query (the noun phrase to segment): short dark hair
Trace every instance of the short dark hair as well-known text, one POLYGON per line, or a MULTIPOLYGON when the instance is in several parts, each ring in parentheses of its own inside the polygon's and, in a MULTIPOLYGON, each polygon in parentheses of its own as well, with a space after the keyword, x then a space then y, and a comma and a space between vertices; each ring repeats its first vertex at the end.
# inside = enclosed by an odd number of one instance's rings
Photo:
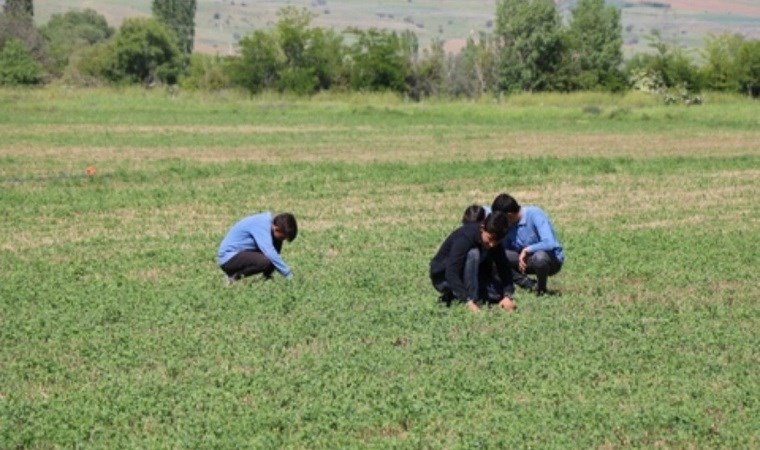
POLYGON ((479 223, 484 220, 486 215, 485 210, 481 205, 473 204, 465 209, 462 219, 462 224, 469 223, 479 223))
POLYGON ((520 204, 510 195, 506 193, 501 193, 494 198, 492 205, 492 212, 513 213, 518 213, 520 210, 520 204))
POLYGON ((508 218, 503 212, 495 211, 488 215, 482 225, 484 230, 490 234, 497 240, 502 240, 506 236, 509 226, 508 218))
POLYGON ((273 225, 277 226, 280 232, 282 232, 286 240, 290 242, 294 240, 297 236, 298 232, 298 227, 297 222, 293 214, 289 213, 281 213, 274 217, 273 221, 273 225))

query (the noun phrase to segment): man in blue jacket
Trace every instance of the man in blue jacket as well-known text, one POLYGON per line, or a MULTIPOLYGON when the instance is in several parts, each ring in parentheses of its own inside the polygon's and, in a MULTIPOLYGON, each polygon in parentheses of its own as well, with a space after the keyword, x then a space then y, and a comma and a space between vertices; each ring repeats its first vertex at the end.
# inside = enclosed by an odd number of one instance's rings
POLYGON ((551 221, 543 210, 535 206, 521 206, 510 194, 502 193, 495 198, 491 207, 493 212, 499 211, 506 214, 510 225, 503 243, 506 255, 512 267, 514 275, 513 281, 519 286, 534 291, 538 295, 546 294, 548 277, 557 274, 561 269, 564 262, 564 252, 555 232, 551 221), (537 282, 531 279, 525 274, 536 274, 537 282))
POLYGON ((221 243, 218 251, 217 260, 220 267, 226 274, 230 283, 251 275, 260 274, 269 279, 275 269, 288 280, 292 278, 292 271, 282 259, 280 253, 284 241, 292 242, 296 237, 298 232, 296 218, 290 213, 279 214, 273 218, 271 212, 263 212, 242 219, 233 226, 221 243))

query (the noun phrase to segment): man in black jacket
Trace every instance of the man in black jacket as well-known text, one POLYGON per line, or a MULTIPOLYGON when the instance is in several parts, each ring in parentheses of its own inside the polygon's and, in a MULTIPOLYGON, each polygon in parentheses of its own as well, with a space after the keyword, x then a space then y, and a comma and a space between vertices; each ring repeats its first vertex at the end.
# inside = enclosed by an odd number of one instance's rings
POLYGON ((449 304, 454 298, 464 302, 471 311, 479 311, 478 303, 484 300, 498 302, 499 306, 508 311, 514 311, 515 304, 512 298, 514 290, 510 265, 500 244, 505 235, 509 226, 507 216, 500 212, 490 214, 482 223, 468 223, 453 231, 445 240, 430 264, 430 275, 434 288, 442 294, 442 300, 449 304))

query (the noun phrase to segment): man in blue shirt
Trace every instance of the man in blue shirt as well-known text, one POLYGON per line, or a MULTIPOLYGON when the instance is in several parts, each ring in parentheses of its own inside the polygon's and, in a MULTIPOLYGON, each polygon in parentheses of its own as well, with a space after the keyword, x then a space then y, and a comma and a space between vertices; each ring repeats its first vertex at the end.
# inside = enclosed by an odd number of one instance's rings
POLYGON ((290 213, 279 214, 273 218, 271 212, 264 212, 242 219, 233 226, 221 243, 218 251, 217 260, 220 267, 226 274, 230 283, 245 277, 261 273, 267 279, 271 278, 272 272, 276 270, 287 279, 292 279, 292 271, 279 255, 284 241, 292 242, 296 237, 298 232, 296 218, 290 213))
POLYGON ((503 243, 507 257, 513 270, 515 284, 527 289, 535 291, 537 295, 547 294, 547 279, 560 271, 564 262, 564 255, 562 247, 558 240, 552 224, 546 213, 536 206, 521 206, 513 197, 503 192, 494 199, 491 208, 494 212, 498 211, 506 213, 510 226, 503 243), (537 281, 532 280, 525 274, 536 274, 537 281))

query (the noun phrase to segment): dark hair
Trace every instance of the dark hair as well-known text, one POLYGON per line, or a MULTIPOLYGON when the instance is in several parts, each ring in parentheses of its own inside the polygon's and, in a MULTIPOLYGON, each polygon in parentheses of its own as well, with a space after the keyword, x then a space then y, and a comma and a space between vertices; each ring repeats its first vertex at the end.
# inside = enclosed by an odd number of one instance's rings
POLYGON ((298 226, 295 217, 290 213, 281 213, 274 217, 273 221, 273 225, 277 226, 279 230, 283 233, 285 237, 289 242, 294 240, 297 236, 298 232, 298 226))
POLYGON ((510 195, 505 193, 501 193, 494 198, 492 205, 492 212, 513 213, 518 213, 520 210, 520 204, 510 195))
POLYGON ((483 223, 483 229, 493 236, 497 240, 502 240, 506 236, 509 226, 508 218, 504 213, 497 211, 488 215, 483 223))
POLYGON ((476 204, 472 204, 465 209, 462 219, 462 224, 471 223, 478 223, 482 222, 485 218, 485 209, 481 206, 476 204))

